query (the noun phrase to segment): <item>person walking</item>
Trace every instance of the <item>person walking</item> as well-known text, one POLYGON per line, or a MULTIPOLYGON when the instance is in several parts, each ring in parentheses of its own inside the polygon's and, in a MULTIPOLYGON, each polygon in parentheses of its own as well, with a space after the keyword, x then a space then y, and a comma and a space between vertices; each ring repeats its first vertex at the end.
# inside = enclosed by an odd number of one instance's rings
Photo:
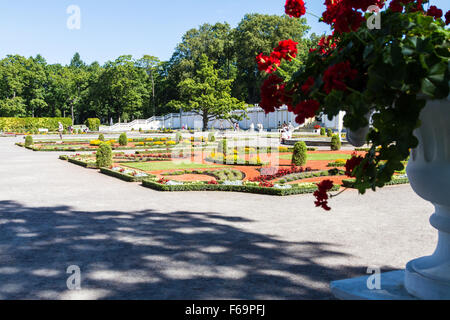
POLYGON ((60 138, 62 141, 63 137, 62 135, 63 133, 64 127, 62 123, 60 122, 58 122, 59 126, 58 129, 60 138))

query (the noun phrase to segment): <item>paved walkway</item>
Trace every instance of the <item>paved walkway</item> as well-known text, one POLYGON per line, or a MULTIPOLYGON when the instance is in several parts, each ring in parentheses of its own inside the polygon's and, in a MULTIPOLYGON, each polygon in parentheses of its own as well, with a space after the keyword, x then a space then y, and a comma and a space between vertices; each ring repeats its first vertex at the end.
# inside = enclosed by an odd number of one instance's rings
POLYGON ((427 221, 434 208, 414 194, 409 186, 391 187, 362 197, 350 190, 332 201, 333 211, 328 213, 314 207, 311 194, 283 198, 239 193, 161 193, 119 180, 58 160, 56 153, 35 153, 12 145, 20 138, 0 138, 0 299, 229 299, 330 299, 329 281, 364 275, 369 266, 381 267, 385 271, 402 268, 412 258, 432 253, 437 236, 427 221), (67 290, 67 266, 76 265, 81 268, 82 291, 67 290))

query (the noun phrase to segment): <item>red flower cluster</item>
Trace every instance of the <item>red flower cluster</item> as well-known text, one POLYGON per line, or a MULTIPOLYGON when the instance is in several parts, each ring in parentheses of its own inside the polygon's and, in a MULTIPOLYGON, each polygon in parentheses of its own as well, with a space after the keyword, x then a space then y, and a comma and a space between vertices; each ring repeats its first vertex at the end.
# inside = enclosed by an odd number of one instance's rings
POLYGON ((353 172, 354 169, 361 164, 361 162, 365 159, 361 156, 357 156, 354 154, 351 159, 347 160, 345 167, 346 171, 346 175, 350 177, 354 177, 353 172))
POLYGON ((285 84, 282 79, 275 75, 270 75, 264 82, 261 88, 261 98, 260 107, 265 110, 266 113, 274 112, 276 108, 280 107, 284 104, 291 104, 291 99, 287 95, 285 91, 285 84))
POLYGON ((450 9, 445 15, 445 20, 446 18, 445 22, 447 26, 448 25, 450 24, 450 9))
POLYGON ((290 61, 294 58, 295 58, 298 52, 297 45, 299 44, 290 39, 287 40, 284 40, 280 41, 278 46, 273 50, 272 55, 272 56, 277 57, 279 57, 280 60, 283 59, 290 61))
POLYGON ((317 183, 318 189, 314 194, 317 200, 315 203, 316 207, 321 207, 326 210, 329 211, 332 209, 328 206, 328 201, 329 197, 328 193, 333 187, 333 182, 330 180, 323 180, 323 181, 318 184, 317 183))
POLYGON ((262 53, 260 53, 256 58, 256 63, 257 61, 259 71, 263 71, 269 74, 270 74, 277 70, 277 67, 280 65, 281 61, 271 56, 266 56, 262 53))
POLYGON ((301 16, 305 15, 306 11, 305 4, 303 0, 286 0, 285 9, 285 13, 291 17, 299 18, 301 16))
POLYGON ((262 187, 269 188, 274 187, 274 184, 273 184, 269 182, 260 182, 259 186, 262 187))
POLYGON ((311 75, 302 86, 301 89, 304 94, 308 94, 310 91, 315 82, 314 78, 311 75))
POLYGON ((431 5, 427 12, 427 15, 430 16, 434 17, 435 19, 439 19, 443 16, 443 12, 442 10, 437 8, 437 7, 433 5, 432 7, 431 5))
POLYGON ((351 69, 350 61, 346 61, 332 66, 328 68, 325 72, 323 77, 324 85, 324 91, 328 94, 334 89, 341 91, 347 91, 347 86, 345 82, 347 80, 353 80, 358 76, 358 71, 354 69, 351 69))
POLYGON ((256 57, 256 61, 258 65, 258 69, 265 72, 270 74, 277 70, 277 67, 280 66, 282 58, 288 61, 290 61, 297 56, 298 51, 297 47, 298 43, 293 41, 292 39, 280 41, 278 46, 274 49, 270 56, 265 56, 262 52, 256 57))
POLYGON ((300 102, 294 109, 293 112, 297 115, 295 121, 299 124, 303 124, 307 118, 308 119, 314 117, 316 113, 319 109, 320 105, 318 101, 311 99, 300 102))
POLYGON ((336 32, 340 33, 344 33, 358 30, 365 19, 363 15, 362 11, 367 11, 368 7, 372 5, 377 5, 380 9, 384 7, 385 0, 325 0, 326 10, 322 16, 324 22, 333 26, 336 32))
POLYGON ((289 169, 279 169, 276 174, 270 175, 263 175, 250 179, 251 182, 264 182, 274 180, 285 176, 291 174, 297 173, 308 172, 312 171, 313 170, 309 167, 305 168, 305 169, 302 167, 298 167, 294 165, 289 169))
POLYGON ((389 6, 389 9, 394 12, 397 12, 402 13, 404 8, 406 7, 408 12, 412 12, 423 11, 423 0, 392 0, 392 1, 389 6))
POLYGON ((209 185, 218 185, 218 182, 216 180, 212 180, 207 183, 209 185))
POLYGON ((332 35, 329 36, 321 38, 318 43, 318 48, 310 49, 310 52, 313 52, 318 51, 321 55, 327 54, 334 50, 337 46, 337 44, 334 40, 332 35))
POLYGON ((158 183, 162 184, 166 184, 169 180, 168 180, 163 177, 164 178, 159 179, 158 182, 158 183))

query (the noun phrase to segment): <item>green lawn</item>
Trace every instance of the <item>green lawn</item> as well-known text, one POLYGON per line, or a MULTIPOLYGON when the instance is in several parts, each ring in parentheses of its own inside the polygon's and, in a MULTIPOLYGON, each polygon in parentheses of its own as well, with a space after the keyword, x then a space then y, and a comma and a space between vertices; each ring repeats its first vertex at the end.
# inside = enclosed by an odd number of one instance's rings
MULTIPOLYGON (((348 154, 330 153, 308 153, 307 160, 326 160, 328 161, 340 159, 350 159, 352 156, 348 154)), ((280 159, 288 160, 292 159, 292 155, 288 154, 286 155, 280 155, 280 159)))
POLYGON ((171 170, 193 169, 208 168, 216 166, 208 164, 188 163, 168 161, 160 161, 162 162, 156 161, 158 162, 145 162, 141 163, 135 162, 131 163, 127 163, 126 166, 136 169, 139 169, 145 171, 171 170))

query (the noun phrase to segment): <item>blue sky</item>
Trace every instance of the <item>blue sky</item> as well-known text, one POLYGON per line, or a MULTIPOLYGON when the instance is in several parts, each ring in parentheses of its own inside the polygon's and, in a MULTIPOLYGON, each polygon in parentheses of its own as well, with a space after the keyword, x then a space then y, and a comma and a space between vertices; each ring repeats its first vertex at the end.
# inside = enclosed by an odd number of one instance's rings
MULTIPOLYGON (((68 63, 75 52, 79 52, 83 60, 90 63, 96 61, 103 63, 124 54, 130 54, 137 58, 145 54, 157 56, 163 60, 169 59, 175 47, 180 40, 184 32, 203 23, 228 22, 234 28, 246 13, 283 14, 285 0, 172 0, 168 1, 146 0, 38 0, 0 0, 0 59, 9 54, 20 54, 26 56, 34 56, 39 53, 45 57, 49 63, 68 63), (69 15, 66 11, 70 5, 77 5, 81 10, 81 30, 69 30, 66 25, 69 15)), ((306 0, 308 11, 320 15, 324 11, 323 0, 306 0)), ((312 28, 312 32, 321 33, 328 31, 326 24, 316 22, 318 18, 307 16, 308 22, 312 28)), ((450 9, 450 0, 433 0, 431 1, 445 12, 450 9)))

